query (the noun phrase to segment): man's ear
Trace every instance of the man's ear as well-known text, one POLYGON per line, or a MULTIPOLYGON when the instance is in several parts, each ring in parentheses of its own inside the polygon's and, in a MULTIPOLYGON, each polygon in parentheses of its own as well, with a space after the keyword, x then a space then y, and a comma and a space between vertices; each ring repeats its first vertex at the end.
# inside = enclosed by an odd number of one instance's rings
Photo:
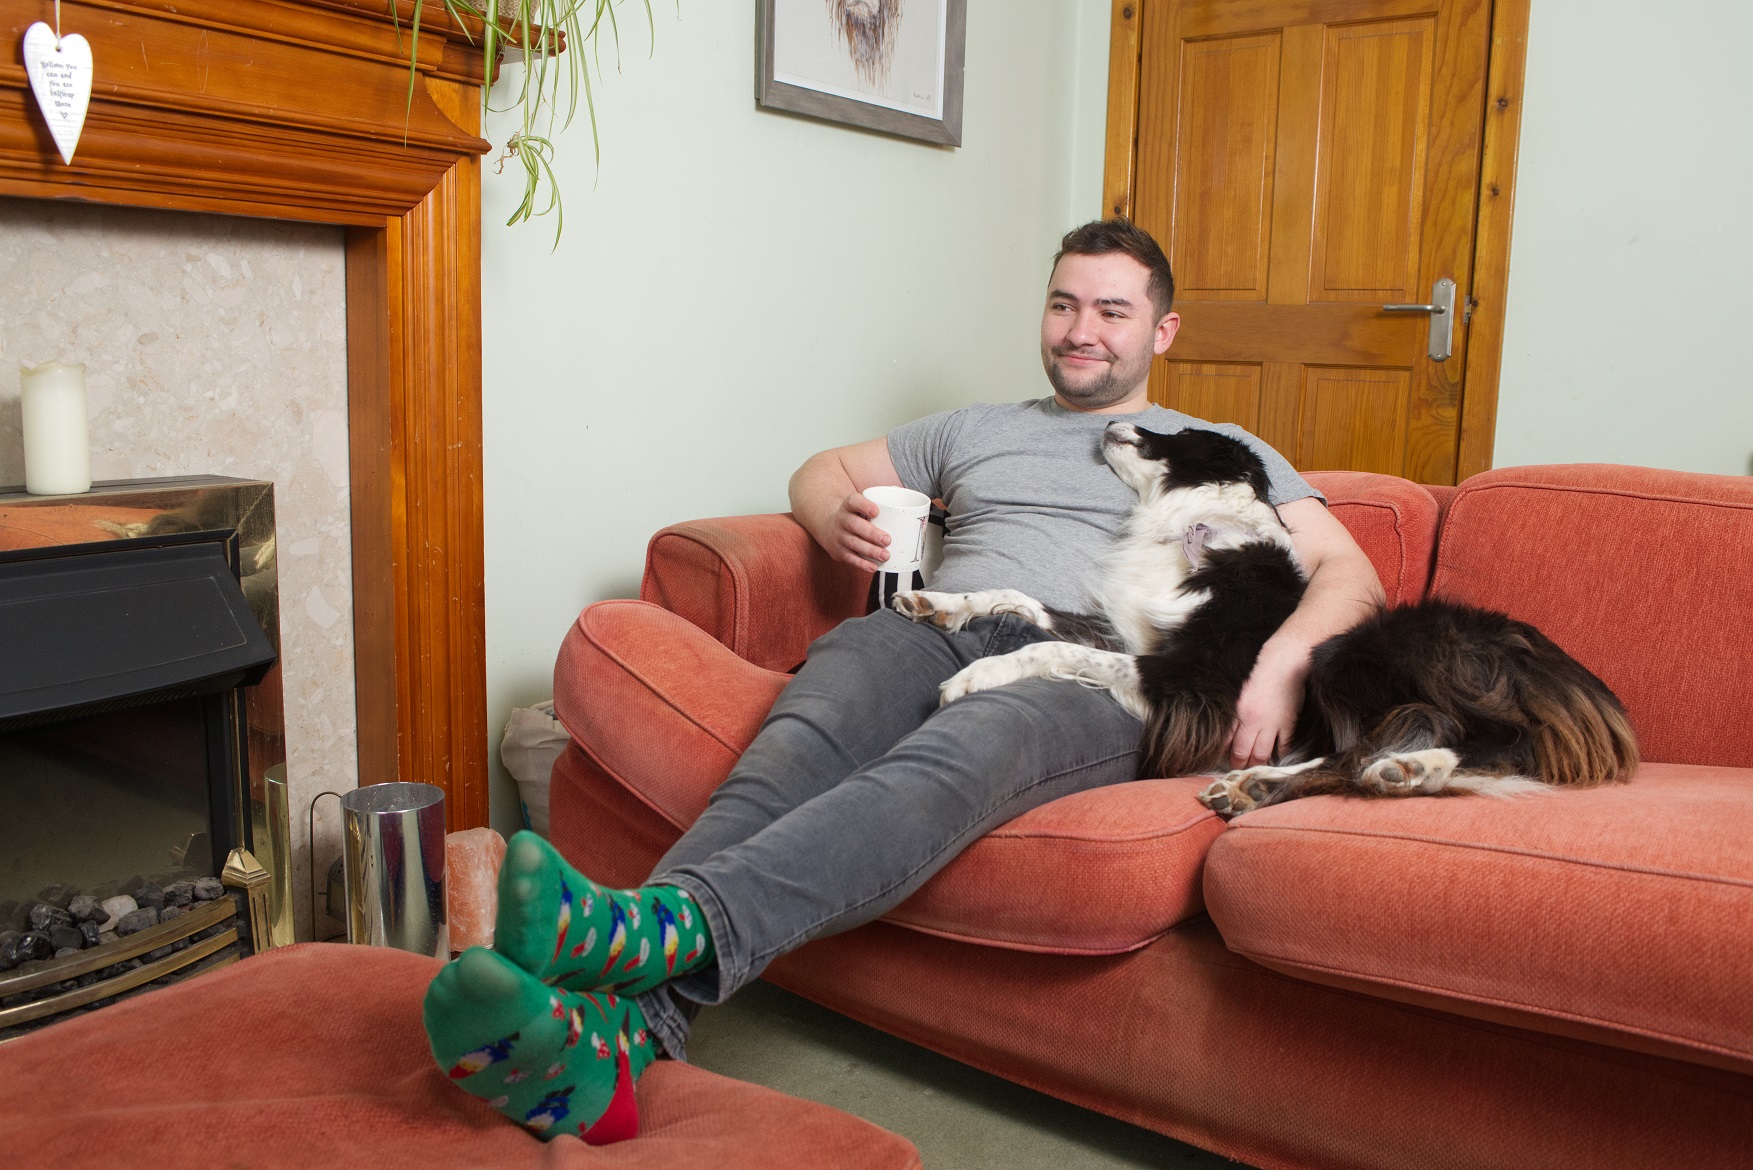
POLYGON ((1160 355, 1169 349, 1178 331, 1180 320, 1178 314, 1171 312, 1162 317, 1156 325, 1153 338, 1153 353, 1160 355))

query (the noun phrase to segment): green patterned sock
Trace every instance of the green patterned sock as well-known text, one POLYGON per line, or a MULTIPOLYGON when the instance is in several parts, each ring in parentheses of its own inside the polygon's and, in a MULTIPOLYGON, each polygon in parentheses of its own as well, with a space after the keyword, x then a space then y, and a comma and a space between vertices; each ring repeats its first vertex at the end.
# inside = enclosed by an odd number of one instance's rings
POLYGON ((576 871, 543 838, 525 830, 510 840, 499 877, 494 950, 543 982, 575 991, 611 991, 629 996, 653 989, 672 977, 706 967, 715 960, 715 950, 705 920, 689 894, 673 886, 657 885, 628 890, 605 889, 576 871))
POLYGON ((552 989, 505 960, 482 948, 472 948, 438 972, 424 1000, 424 1020, 434 1058, 458 1085, 545 1140, 564 1132, 598 1145, 632 1138, 639 1130, 633 1083, 655 1057, 655 1048, 637 1004, 619 997, 576 994, 552 989))

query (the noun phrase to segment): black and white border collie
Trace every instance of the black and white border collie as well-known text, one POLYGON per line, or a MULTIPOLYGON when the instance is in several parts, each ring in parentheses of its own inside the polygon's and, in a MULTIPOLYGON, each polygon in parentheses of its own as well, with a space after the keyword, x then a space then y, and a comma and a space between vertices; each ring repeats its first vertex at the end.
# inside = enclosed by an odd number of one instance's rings
MULTIPOLYGON (((1139 776, 1170 777, 1220 770, 1226 764, 1239 694, 1264 643, 1298 605, 1306 583, 1287 530, 1267 499, 1267 475, 1247 445, 1216 432, 1192 429, 1164 435, 1116 422, 1105 431, 1101 451, 1111 467, 1140 496, 1098 574, 1093 615, 1056 611, 1013 589, 954 594, 913 591, 895 596, 894 607, 909 618, 956 630, 980 615, 1018 614, 1061 639, 978 660, 943 684, 942 703, 1032 676, 1066 679, 1105 689, 1146 724, 1139 776)), ((1433 600, 1386 609, 1316 647, 1291 747, 1280 764, 1230 772, 1199 795, 1204 805, 1226 816, 1297 797, 1328 793, 1382 796, 1537 792, 1549 785, 1592 785, 1629 779, 1639 760, 1635 738, 1619 701, 1604 684, 1533 627, 1498 613, 1433 600)))

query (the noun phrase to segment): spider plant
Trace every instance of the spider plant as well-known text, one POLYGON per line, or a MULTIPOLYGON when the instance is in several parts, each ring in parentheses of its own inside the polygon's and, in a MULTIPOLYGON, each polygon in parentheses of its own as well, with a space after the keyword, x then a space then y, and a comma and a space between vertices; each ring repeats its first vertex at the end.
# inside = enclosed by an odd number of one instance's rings
MULTIPOLYGON (((603 77, 599 33, 606 29, 612 40, 618 70, 620 42, 615 0, 415 0, 411 24, 409 102, 417 79, 415 69, 422 18, 429 4, 440 3, 460 27, 470 17, 483 23, 483 49, 490 77, 501 52, 524 63, 522 75, 504 108, 492 105, 491 84, 482 86, 484 108, 491 112, 516 112, 520 123, 505 144, 497 169, 513 161, 523 169, 524 196, 507 222, 508 226, 553 212, 556 247, 563 227, 563 210, 553 165, 555 134, 572 123, 582 94, 591 129, 594 159, 600 166, 600 145, 590 67, 594 62, 599 82, 603 77)), ((650 0, 640 0, 650 31, 656 32, 650 0)))

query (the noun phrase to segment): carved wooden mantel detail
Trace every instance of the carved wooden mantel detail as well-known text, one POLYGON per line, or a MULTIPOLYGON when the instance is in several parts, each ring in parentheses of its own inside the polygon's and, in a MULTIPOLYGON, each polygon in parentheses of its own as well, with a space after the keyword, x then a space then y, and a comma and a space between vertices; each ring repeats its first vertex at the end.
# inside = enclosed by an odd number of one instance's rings
POLYGON ((0 60, 0 195, 64 199, 336 224, 345 227, 356 671, 362 784, 400 778, 444 786, 452 830, 487 823, 481 439, 480 156, 491 148, 478 135, 483 63, 478 28, 458 28, 428 4, 411 95, 407 52, 412 0, 318 0, 62 0, 62 27, 91 41, 96 77, 90 110, 73 164, 63 166, 29 92, 20 45, 30 23, 55 20, 53 0, 0 0, 0 37, 10 47, 0 60))

